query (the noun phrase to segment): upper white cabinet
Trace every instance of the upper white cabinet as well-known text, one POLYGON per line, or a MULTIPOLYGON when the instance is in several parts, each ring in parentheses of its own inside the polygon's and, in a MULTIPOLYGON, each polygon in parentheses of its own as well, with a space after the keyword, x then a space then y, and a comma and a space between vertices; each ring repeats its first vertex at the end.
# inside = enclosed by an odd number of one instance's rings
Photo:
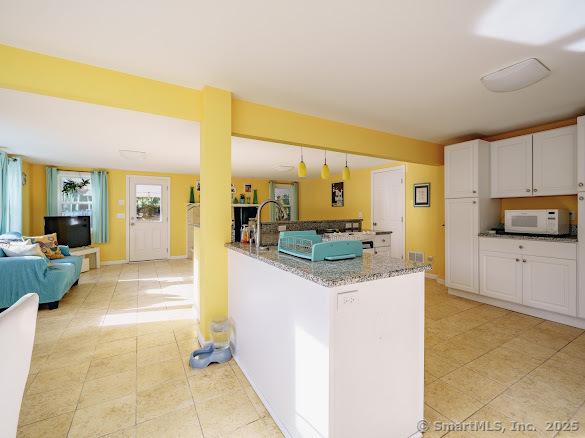
POLYGON ((478 250, 479 214, 479 201, 474 198, 461 198, 457 199, 445 199, 445 227, 446 265, 446 286, 454 288, 477 293, 479 289, 478 280, 478 250))
POLYGON ((577 129, 576 125, 565 127, 533 134, 533 196, 577 194, 577 129))
POLYGON ((585 115, 577 118, 577 131, 578 129, 577 138, 578 145, 577 150, 577 184, 578 192, 585 191, 585 115))
POLYGON ((470 141, 445 147, 444 157, 445 165, 445 198, 476 197, 478 192, 478 162, 477 158, 478 152, 478 141, 470 141))
POLYGON ((575 125, 493 142, 491 144, 491 197, 495 198, 564 195, 577 194, 577 129, 575 125))
POLYGON ((532 196, 532 134, 508 139, 497 141, 491 143, 491 195, 493 198, 516 197, 532 196))

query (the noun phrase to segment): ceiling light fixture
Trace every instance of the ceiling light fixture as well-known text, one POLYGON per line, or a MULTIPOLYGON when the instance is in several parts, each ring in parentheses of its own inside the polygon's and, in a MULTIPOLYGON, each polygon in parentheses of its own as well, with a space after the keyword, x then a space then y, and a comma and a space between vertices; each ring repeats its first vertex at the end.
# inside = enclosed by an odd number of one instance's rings
POLYGON ((324 163, 321 170, 321 178, 324 179, 328 179, 330 174, 330 172, 329 168, 327 164, 327 157, 326 155, 327 151, 325 151, 324 159, 324 163))
POLYGON ((545 78, 551 73, 550 69, 543 64, 536 58, 530 58, 494 72, 482 77, 481 81, 488 90, 496 92, 507 92, 519 90, 535 83, 545 78))
POLYGON ((119 152, 120 156, 124 158, 134 160, 138 159, 142 160, 146 158, 146 152, 142 151, 132 150, 128 150, 120 149, 119 152))
POLYGON ((298 165, 298 177, 303 178, 307 176, 307 169, 303 159, 303 149, 301 146, 301 159, 298 165))
POLYGON ((346 153, 345 158, 345 166, 342 172, 342 180, 344 181, 348 181, 350 178, 350 170, 348 166, 347 157, 348 157, 346 153))

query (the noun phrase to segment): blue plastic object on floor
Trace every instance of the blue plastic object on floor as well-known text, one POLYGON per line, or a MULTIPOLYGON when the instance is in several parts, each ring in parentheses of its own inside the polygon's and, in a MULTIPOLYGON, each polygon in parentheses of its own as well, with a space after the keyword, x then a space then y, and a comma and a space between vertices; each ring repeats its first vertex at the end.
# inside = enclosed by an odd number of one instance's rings
POLYGON ((191 353, 189 363, 190 367, 198 369, 207 367, 210 363, 223 363, 229 361, 232 357, 230 348, 219 349, 215 349, 213 344, 211 343, 191 353))

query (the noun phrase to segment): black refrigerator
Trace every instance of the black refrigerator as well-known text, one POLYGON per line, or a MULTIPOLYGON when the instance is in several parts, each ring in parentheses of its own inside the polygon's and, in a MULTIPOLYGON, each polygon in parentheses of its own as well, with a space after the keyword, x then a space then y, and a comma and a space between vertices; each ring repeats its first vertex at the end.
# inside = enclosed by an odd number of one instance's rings
POLYGON ((233 206, 234 212, 233 216, 234 218, 234 242, 240 242, 241 238, 241 231, 242 225, 248 224, 249 219, 256 217, 258 207, 248 207, 250 206, 243 207, 233 206))

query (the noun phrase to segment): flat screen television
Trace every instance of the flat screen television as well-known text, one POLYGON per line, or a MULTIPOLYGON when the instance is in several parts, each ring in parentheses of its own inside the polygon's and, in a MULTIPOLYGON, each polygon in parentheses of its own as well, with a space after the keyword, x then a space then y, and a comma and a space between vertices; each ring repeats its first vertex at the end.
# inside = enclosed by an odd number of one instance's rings
POLYGON ((45 216, 44 230, 45 234, 57 233, 58 244, 67 245, 72 248, 82 247, 91 245, 91 239, 90 216, 45 216))

